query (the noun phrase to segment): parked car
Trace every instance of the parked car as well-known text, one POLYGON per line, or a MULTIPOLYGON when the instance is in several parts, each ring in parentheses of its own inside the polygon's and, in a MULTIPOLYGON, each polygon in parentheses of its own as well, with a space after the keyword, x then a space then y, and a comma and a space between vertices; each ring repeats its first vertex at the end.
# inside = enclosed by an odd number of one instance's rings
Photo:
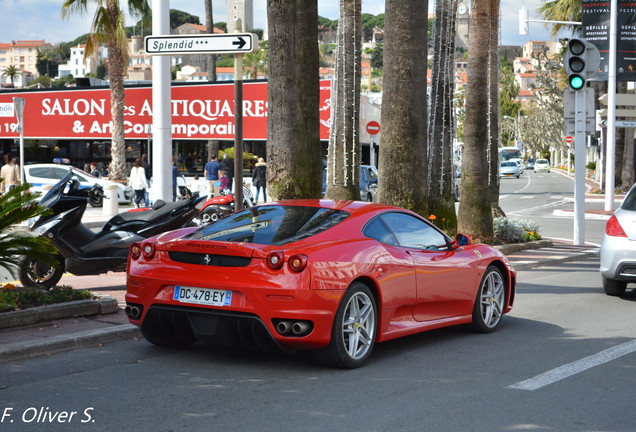
POLYGON ((620 206, 608 220, 602 240, 600 251, 600 272, 605 293, 612 296, 620 296, 624 294, 628 283, 636 282, 636 225, 634 221, 636 217, 636 185, 634 185, 627 194, 620 206))
POLYGON ((550 165, 548 160, 546 159, 537 159, 535 163, 534 168, 535 173, 543 171, 549 173, 550 171, 550 165))
MULTIPOLYGON (((373 202, 377 201, 378 172, 376 167, 372 165, 360 165, 360 196, 362 201, 373 202)), ((323 178, 322 189, 323 197, 326 192, 326 176, 327 172, 326 168, 323 172, 323 178)))
POLYGON ((499 169, 499 177, 513 177, 520 178, 520 174, 521 174, 519 166, 517 162, 513 161, 506 161, 500 162, 499 169))
POLYGON ((530 170, 534 168, 535 160, 537 159, 533 158, 528 158, 525 163, 525 169, 526 169, 530 170))
POLYGON ((440 327, 466 324, 475 332, 490 333, 498 327, 504 314, 511 310, 515 296, 515 271, 505 257, 496 248, 471 241, 470 237, 459 234, 453 239, 418 214, 398 207, 354 201, 308 200, 289 200, 252 207, 200 228, 187 228, 163 234, 131 246, 127 270, 126 314, 148 341, 159 346, 186 347, 197 341, 214 344, 243 345, 259 349, 311 350, 315 358, 323 364, 345 368, 359 367, 370 357, 374 344, 440 327))
MULTIPOLYGON (((28 164, 24 166, 25 172, 25 181, 31 184, 33 192, 42 192, 45 185, 55 185, 61 179, 71 170, 74 176, 79 180, 81 188, 90 188, 97 184, 103 188, 109 185, 116 185, 118 193, 118 204, 129 204, 132 200, 133 196, 133 192, 127 185, 94 176, 73 166, 57 164, 28 164)), ((91 206, 96 207, 101 207, 103 203, 102 197, 95 197, 89 201, 91 206)))

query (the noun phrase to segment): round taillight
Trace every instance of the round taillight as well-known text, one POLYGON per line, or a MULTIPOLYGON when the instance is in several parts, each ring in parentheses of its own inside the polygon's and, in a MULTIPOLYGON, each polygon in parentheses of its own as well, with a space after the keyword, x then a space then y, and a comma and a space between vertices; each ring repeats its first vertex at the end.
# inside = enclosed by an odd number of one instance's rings
POLYGON ((295 272, 301 272, 306 268, 308 259, 306 255, 302 254, 295 254, 288 259, 288 264, 291 270, 295 272))
POLYGON ((271 252, 267 257, 267 263, 270 268, 276 270, 281 268, 284 264, 284 253, 279 251, 275 252, 271 252))
POLYGON ((621 237, 627 237, 627 236, 618 219, 616 215, 612 215, 608 221, 606 225, 606 229, 605 231, 608 236, 621 237))
POLYGON ((136 260, 137 258, 138 260, 141 255, 141 247, 139 243, 133 243, 130 247, 129 251, 130 253, 131 258, 136 260))
POLYGON ((150 260, 150 259, 154 258, 156 249, 155 250, 155 245, 152 243, 144 243, 141 248, 143 257, 146 259, 150 260))

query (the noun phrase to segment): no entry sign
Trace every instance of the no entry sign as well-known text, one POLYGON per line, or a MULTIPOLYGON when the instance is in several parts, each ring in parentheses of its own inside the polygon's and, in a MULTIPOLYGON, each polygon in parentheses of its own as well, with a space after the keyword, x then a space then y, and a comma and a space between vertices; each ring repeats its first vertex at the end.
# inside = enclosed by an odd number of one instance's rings
POLYGON ((370 136, 371 135, 375 135, 379 133, 380 131, 380 124, 376 121, 371 121, 367 123, 366 129, 370 136))

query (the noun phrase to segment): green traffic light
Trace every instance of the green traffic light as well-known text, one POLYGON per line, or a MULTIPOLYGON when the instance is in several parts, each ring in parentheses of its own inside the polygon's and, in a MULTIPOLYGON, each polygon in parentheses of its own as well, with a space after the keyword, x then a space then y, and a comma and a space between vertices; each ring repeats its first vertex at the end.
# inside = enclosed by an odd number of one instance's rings
POLYGON ((569 78, 569 83, 570 87, 574 90, 579 90, 583 88, 585 84, 585 81, 581 76, 577 75, 571 75, 569 78))

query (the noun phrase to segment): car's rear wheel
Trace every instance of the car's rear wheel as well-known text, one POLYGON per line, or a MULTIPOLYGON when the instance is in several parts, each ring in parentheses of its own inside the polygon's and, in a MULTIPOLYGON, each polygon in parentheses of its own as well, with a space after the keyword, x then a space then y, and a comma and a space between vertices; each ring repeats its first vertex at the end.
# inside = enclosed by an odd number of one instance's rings
POLYGON ((506 286, 501 272, 496 266, 489 266, 486 271, 481 281, 474 306, 473 311, 472 322, 470 325, 470 329, 476 332, 483 333, 488 333, 494 331, 500 323, 503 316, 503 311, 505 307, 506 295, 506 286))
POLYGON ((318 362, 330 366, 344 368, 356 368, 362 366, 371 354, 375 343, 377 328, 377 306, 373 295, 367 286, 359 282, 355 282, 349 288, 342 300, 337 311, 332 328, 331 341, 328 346, 321 350, 314 351, 313 356, 318 362))
POLYGON ((21 283, 25 288, 34 288, 43 287, 47 289, 53 288, 61 278, 64 272, 64 259, 59 255, 54 258, 58 261, 58 267, 55 267, 39 260, 24 256, 20 260, 19 266, 20 266, 18 277, 21 283))
POLYGON ((603 286, 604 290, 607 295, 614 296, 620 296, 624 295, 627 286, 627 282, 617 280, 609 279, 603 276, 602 278, 603 286))

